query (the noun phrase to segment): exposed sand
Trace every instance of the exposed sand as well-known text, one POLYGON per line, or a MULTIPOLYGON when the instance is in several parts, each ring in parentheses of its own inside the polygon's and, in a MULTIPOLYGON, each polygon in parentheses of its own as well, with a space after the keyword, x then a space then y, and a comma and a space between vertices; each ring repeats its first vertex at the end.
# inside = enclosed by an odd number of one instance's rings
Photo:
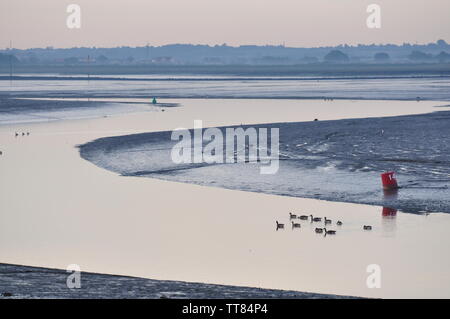
POLYGON ((251 101, 190 100, 180 102, 185 106, 160 112, 150 112, 103 118, 5 126, 0 126, 0 143, 3 154, 0 158, 0 262, 65 269, 68 264, 78 263, 84 271, 125 275, 167 280, 176 280, 294 290, 347 295, 381 297, 450 297, 450 214, 434 214, 427 216, 398 213, 396 217, 381 217, 381 207, 328 202, 306 199, 275 196, 132 177, 121 177, 97 167, 81 159, 75 146, 99 137, 149 131, 170 130, 180 126, 191 127, 194 119, 203 119, 204 126, 303 120, 388 115, 428 112, 439 102, 333 101, 251 101), (288 223, 288 211, 314 214, 345 222, 335 237, 317 235, 306 222, 300 230, 275 231, 275 219, 288 223), (382 272, 382 289, 369 289, 366 285, 368 264, 380 264, 382 272), (14 138, 14 131, 31 131, 31 136, 14 138), (362 224, 373 225, 374 231, 362 232, 362 224), (308 112, 298 108, 308 105, 308 112))

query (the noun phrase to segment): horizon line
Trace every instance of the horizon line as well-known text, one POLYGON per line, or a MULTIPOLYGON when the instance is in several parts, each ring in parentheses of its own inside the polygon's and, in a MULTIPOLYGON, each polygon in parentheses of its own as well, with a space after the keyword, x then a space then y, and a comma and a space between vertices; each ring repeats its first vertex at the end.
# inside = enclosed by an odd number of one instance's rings
POLYGON ((31 50, 38 49, 47 50, 49 49, 54 50, 77 49, 105 49, 128 48, 156 48, 179 45, 181 46, 185 45, 196 46, 219 47, 223 46, 224 47, 238 48, 243 47, 281 47, 291 49, 317 49, 326 48, 347 47, 370 46, 399 46, 399 47, 407 45, 412 46, 424 46, 437 43, 442 40, 448 45, 450 44, 444 39, 440 38, 433 42, 421 43, 414 43, 404 42, 400 44, 396 43, 373 43, 369 44, 361 43, 353 44, 343 43, 335 45, 311 46, 287 46, 284 44, 247 44, 231 45, 226 43, 218 44, 185 43, 171 43, 159 45, 149 45, 149 43, 138 46, 125 45, 107 46, 84 46, 62 47, 55 47, 51 45, 44 47, 15 48, 11 46, 0 50, 4 51, 15 50, 31 50))

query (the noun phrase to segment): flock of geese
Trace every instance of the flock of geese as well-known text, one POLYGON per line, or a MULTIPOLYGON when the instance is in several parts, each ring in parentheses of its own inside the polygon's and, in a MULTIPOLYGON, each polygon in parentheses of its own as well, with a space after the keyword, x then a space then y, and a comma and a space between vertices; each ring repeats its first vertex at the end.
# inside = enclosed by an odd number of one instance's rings
POLYGON ((28 136, 31 134, 28 132, 24 133, 26 132, 20 132, 22 133, 15 132, 15 137, 17 137, 21 135, 22 136, 28 136))
MULTIPOLYGON (((20 136, 29 136, 30 134, 30 132, 24 132, 18 133, 20 132, 15 132, 15 136, 16 138, 20 136)), ((3 155, 3 151, 0 150, 0 156, 3 155)))
MULTIPOLYGON (((290 212, 289 217, 292 225, 292 229, 301 228, 301 224, 293 221, 295 219, 306 220, 310 220, 311 223, 316 222, 322 222, 322 217, 315 217, 312 215, 297 215, 290 212)), ((319 234, 330 235, 335 235, 337 230, 331 230, 324 227, 316 227, 315 232, 319 234)), ((276 230, 284 229, 285 224, 276 221, 276 230)), ((332 220, 324 217, 323 221, 325 226, 332 225, 332 220)), ((372 226, 368 225, 363 225, 363 230, 372 230, 372 226)), ((337 226, 341 226, 344 224, 339 219, 336 223, 337 226)))

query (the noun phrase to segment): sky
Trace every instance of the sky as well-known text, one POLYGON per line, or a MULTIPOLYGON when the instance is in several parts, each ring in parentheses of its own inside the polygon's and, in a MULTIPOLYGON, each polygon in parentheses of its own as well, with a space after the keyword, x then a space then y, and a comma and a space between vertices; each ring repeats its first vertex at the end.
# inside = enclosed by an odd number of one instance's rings
POLYGON ((207 44, 213 45, 226 43, 235 46, 247 44, 264 45, 277 45, 282 44, 292 47, 312 47, 344 44, 401 43, 427 43, 442 39, 450 43, 450 0, 444 0, 113 0, 0 0, 0 48, 8 48, 12 41, 12 47, 21 49, 52 46, 60 48, 85 46, 90 47, 141 46, 148 44, 156 46, 175 43, 207 44), (371 14, 366 12, 367 6, 374 3, 381 7, 381 29, 371 29, 366 26, 366 19, 371 14), (81 9, 81 28, 67 28, 66 21, 69 15, 66 11, 68 4, 78 4, 81 9))

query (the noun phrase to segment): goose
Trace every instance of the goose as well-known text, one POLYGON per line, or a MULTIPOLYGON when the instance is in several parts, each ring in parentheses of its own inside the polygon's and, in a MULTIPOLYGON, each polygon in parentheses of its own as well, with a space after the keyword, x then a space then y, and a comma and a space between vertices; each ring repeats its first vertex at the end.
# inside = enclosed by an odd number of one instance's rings
POLYGON ((284 229, 284 224, 282 224, 277 221, 276 222, 276 227, 277 231, 279 229, 284 229))
POLYGON ((301 224, 292 222, 292 228, 300 228, 301 226, 301 224))
POLYGON ((308 220, 309 216, 305 215, 300 215, 298 218, 301 220, 308 220))
POLYGON ((368 225, 364 225, 363 228, 365 230, 372 230, 372 226, 368 225))
POLYGON ((339 226, 342 226, 343 223, 341 221, 337 221, 337 223, 335 223, 339 226))
POLYGON ((296 219, 297 217, 297 215, 295 214, 289 213, 290 217, 290 219, 296 219))
POLYGON ((336 231, 334 230, 328 230, 325 228, 324 227, 325 235, 329 234, 327 235, 332 235, 336 234, 336 231))
POLYGON ((318 233, 323 233, 323 229, 321 228, 315 228, 315 232, 318 233))
POLYGON ((324 219, 325 224, 331 224, 332 220, 331 219, 327 219, 325 216, 324 219))
POLYGON ((310 215, 311 219, 311 222, 319 222, 323 219, 320 217, 313 217, 313 215, 310 215))

